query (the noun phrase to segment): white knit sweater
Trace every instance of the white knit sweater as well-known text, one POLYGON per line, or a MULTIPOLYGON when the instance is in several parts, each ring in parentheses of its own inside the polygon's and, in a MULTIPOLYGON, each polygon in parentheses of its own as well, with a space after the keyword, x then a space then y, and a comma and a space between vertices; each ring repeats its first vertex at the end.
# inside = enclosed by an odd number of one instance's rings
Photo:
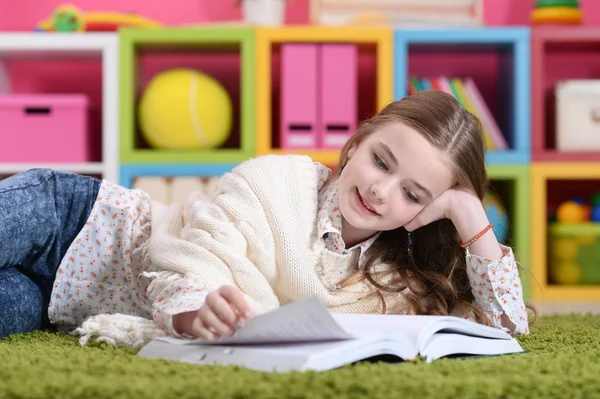
MULTIPOLYGON (((304 156, 281 156, 269 155, 247 161, 222 177, 211 201, 196 201, 186 210, 179 204, 167 206, 154 202, 152 206, 152 235, 145 248, 145 260, 151 264, 153 280, 148 290, 149 299, 155 300, 171 279, 183 275, 201 289, 211 292, 224 285, 234 285, 244 293, 254 315, 262 314, 285 304, 316 295, 332 312, 359 313, 381 313, 381 302, 367 282, 343 288, 336 285, 354 271, 355 260, 352 254, 344 255, 326 249, 323 240, 317 237, 317 184, 312 160, 304 156)), ((85 322, 76 332, 84 336, 83 343, 92 335, 104 336, 106 342, 138 345, 157 335, 165 335, 151 321, 135 317, 118 315, 99 315, 85 322)), ((405 308, 401 295, 395 293, 396 299, 387 302, 389 312, 396 312, 405 308)))

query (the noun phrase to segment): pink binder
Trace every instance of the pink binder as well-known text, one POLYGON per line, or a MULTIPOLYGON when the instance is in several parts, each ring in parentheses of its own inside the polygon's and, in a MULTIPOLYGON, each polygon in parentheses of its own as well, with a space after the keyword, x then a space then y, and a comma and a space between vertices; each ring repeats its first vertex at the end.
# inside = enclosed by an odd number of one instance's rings
POLYGON ((318 65, 317 58, 318 48, 316 44, 293 43, 285 43, 281 47, 281 148, 301 148, 312 149, 317 147, 318 111, 318 65))
POLYGON ((337 149, 341 148, 348 139, 355 132, 357 121, 357 92, 358 80, 357 73, 358 63, 357 46, 350 44, 323 44, 321 48, 320 61, 320 98, 321 110, 318 146, 322 148, 337 149))

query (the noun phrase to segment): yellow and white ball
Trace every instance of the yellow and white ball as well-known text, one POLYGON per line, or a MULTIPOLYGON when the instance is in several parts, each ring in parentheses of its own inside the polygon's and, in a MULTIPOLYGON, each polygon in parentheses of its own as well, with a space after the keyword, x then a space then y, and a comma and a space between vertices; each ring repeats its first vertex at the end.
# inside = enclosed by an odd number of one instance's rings
POLYGON ((185 150, 217 148, 225 143, 231 133, 233 121, 233 107, 231 98, 224 87, 215 79, 207 74, 191 69, 177 68, 160 73, 152 79, 140 98, 138 114, 140 128, 143 136, 151 147, 163 149, 181 149, 185 150))

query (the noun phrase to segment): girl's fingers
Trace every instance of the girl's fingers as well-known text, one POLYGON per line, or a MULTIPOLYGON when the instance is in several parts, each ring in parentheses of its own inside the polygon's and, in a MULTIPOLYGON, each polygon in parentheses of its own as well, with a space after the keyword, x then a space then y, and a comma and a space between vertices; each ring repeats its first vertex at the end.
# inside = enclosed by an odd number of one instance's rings
POLYGON ((233 331, 237 328, 236 323, 237 325, 238 318, 234 309, 228 300, 221 295, 220 292, 216 292, 215 295, 211 295, 211 297, 207 299, 206 305, 208 305, 212 311, 219 319, 223 323, 229 326, 229 328, 233 331))
POLYGON ((198 314, 195 318, 192 324, 192 332, 194 336, 203 339, 207 341, 218 341, 220 337, 218 334, 216 334, 208 329, 204 325, 198 314))
POLYGON ((237 312, 237 313, 242 319, 247 320, 251 318, 252 314, 249 307, 247 302, 242 292, 238 288, 231 286, 224 286, 219 289, 219 293, 226 299, 237 312))
POLYGON ((199 312, 199 317, 201 320, 203 325, 206 329, 213 330, 218 334, 222 336, 230 336, 234 330, 221 320, 215 313, 211 307, 205 305, 199 312))
POLYGON ((407 231, 411 232, 421 227, 429 224, 435 221, 445 218, 446 210, 448 206, 448 200, 453 190, 447 190, 428 204, 410 221, 403 226, 407 231))

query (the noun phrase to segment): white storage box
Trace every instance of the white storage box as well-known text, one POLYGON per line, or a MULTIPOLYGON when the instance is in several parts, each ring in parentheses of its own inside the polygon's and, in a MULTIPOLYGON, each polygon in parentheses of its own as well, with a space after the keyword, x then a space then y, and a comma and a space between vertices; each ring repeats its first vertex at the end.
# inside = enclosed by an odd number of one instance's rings
POLYGON ((567 80, 558 82, 555 89, 556 99, 556 150, 565 152, 572 151, 600 151, 600 79, 591 79, 589 80, 567 80))

